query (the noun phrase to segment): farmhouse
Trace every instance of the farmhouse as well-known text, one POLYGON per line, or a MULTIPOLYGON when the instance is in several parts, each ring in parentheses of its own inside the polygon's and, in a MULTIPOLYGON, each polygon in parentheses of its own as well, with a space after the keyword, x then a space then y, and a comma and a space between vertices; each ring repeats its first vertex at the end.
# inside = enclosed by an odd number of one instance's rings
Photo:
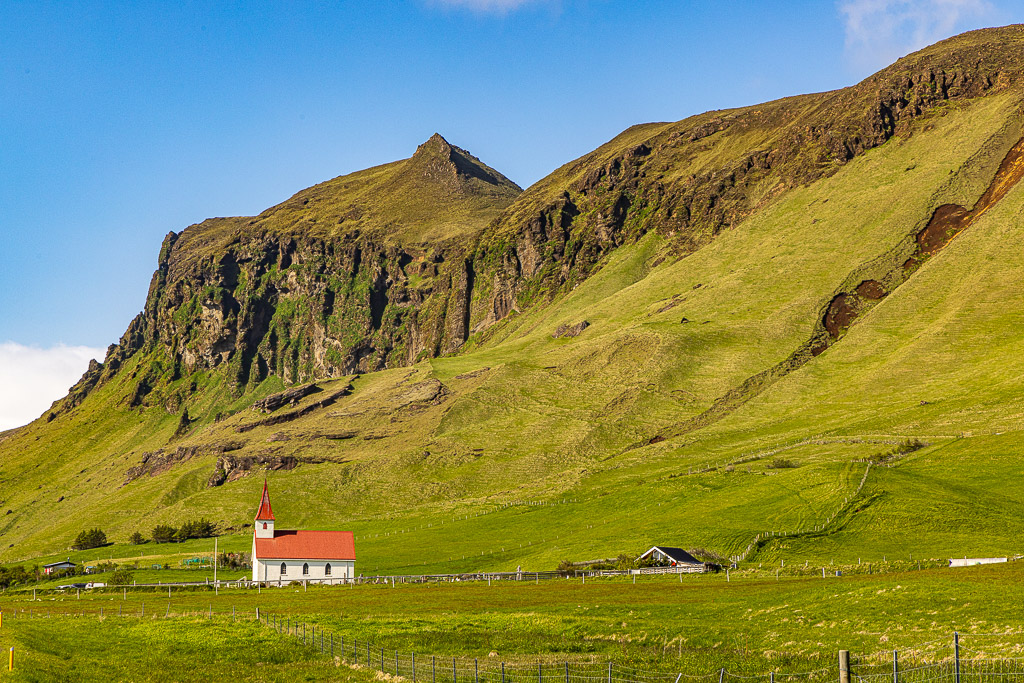
POLYGON ((46 576, 56 571, 73 570, 76 565, 69 560, 46 564, 43 567, 43 572, 46 576))
POLYGON ((355 557, 353 533, 347 531, 275 530, 275 518, 270 504, 268 488, 265 480, 262 497, 255 521, 252 555, 253 581, 283 585, 293 581, 305 581, 317 583, 340 583, 354 578, 354 567, 355 557))
POLYGON ((655 546, 650 549, 641 555, 638 559, 643 560, 650 559, 658 563, 662 563, 672 567, 692 565, 695 566, 703 566, 703 563, 684 550, 679 548, 662 546, 655 546))

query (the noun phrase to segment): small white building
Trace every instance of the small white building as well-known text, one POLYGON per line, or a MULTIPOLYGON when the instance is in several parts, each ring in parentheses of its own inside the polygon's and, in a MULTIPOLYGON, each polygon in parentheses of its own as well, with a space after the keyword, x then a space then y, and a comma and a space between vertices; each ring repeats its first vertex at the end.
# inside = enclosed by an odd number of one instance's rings
POLYGON ((306 581, 314 583, 343 583, 355 577, 354 565, 355 561, 354 536, 350 531, 275 530, 275 521, 270 502, 266 480, 255 522, 252 556, 253 581, 281 585, 285 585, 293 581, 306 581))
POLYGON ((995 558, 965 558, 961 559, 949 559, 949 567, 963 567, 986 564, 1006 563, 1008 559, 1007 557, 995 558))
POLYGON ((649 558, 655 562, 662 563, 672 567, 684 566, 702 567, 703 563, 684 550, 676 547, 658 546, 654 546, 639 557, 638 560, 645 560, 649 558))

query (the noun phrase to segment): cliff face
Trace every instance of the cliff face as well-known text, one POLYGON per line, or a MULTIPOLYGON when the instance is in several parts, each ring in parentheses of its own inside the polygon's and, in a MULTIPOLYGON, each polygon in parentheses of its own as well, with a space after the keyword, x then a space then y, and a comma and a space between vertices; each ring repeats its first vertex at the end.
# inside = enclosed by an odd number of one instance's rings
POLYGON ((899 135, 909 135, 914 122, 950 106, 1019 84, 1024 72, 1024 26, 970 32, 942 42, 907 57, 852 87, 825 93, 793 97, 741 109, 707 113, 675 123, 635 126, 595 151, 567 165, 529 189, 485 231, 474 259, 479 285, 473 300, 472 330, 482 331, 520 307, 527 307, 554 292, 569 290, 587 277, 610 251, 653 230, 669 238, 676 258, 692 253, 791 187, 804 185, 835 173, 849 161, 899 135))
POLYGON ((253 218, 214 218, 165 237, 145 307, 101 365, 91 368, 50 417, 73 407, 137 352, 153 353, 161 361, 139 376, 128 404, 141 405, 158 382, 174 381, 198 370, 224 369, 237 392, 274 374, 289 383, 378 370, 456 351, 473 335, 486 332, 514 312, 549 300, 589 277, 611 251, 654 230, 668 238, 671 258, 679 258, 698 249, 792 187, 833 174, 851 159, 910 130, 912 121, 1019 81, 1024 67, 1024 31, 1020 26, 959 36, 907 57, 851 88, 696 116, 679 122, 636 126, 589 154, 560 168, 525 192, 479 160, 435 134, 411 158, 340 177, 304 191, 253 218))

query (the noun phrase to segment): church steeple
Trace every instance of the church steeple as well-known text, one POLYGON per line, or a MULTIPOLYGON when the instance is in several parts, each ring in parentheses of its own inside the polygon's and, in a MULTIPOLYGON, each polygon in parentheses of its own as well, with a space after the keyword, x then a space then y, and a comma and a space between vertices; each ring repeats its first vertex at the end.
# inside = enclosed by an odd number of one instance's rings
POLYGON ((255 534, 256 538, 274 538, 274 522, 275 518, 272 511, 266 478, 265 479, 260 506, 255 519, 255 534))

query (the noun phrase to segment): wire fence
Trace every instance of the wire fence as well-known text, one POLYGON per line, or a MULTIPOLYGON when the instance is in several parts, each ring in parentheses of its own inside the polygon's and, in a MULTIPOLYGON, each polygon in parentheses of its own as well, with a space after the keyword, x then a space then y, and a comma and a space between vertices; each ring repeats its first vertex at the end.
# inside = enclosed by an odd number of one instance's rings
POLYGON ((840 650, 835 664, 805 671, 733 672, 723 667, 709 671, 660 670, 655 666, 631 666, 611 661, 567 657, 559 660, 557 655, 521 655, 514 661, 500 661, 496 656, 478 657, 425 654, 384 647, 369 639, 341 635, 300 618, 268 612, 257 607, 249 611, 215 611, 212 604, 207 609, 172 612, 170 603, 150 603, 149 608, 144 602, 130 610, 77 608, 73 610, 54 608, 0 611, 0 625, 3 619, 46 619, 54 617, 145 618, 219 618, 234 621, 255 621, 336 662, 419 683, 720 683, 750 681, 756 683, 889 683, 1024 683, 1024 631, 988 634, 953 634, 950 638, 917 644, 913 648, 854 655, 840 650))
MULTIPOLYGON (((850 659, 841 653, 835 665, 802 672, 766 672, 758 674, 735 674, 724 669, 700 673, 635 668, 610 661, 565 661, 510 662, 454 656, 425 655, 385 648, 370 641, 335 636, 333 632, 272 614, 260 617, 266 625, 284 634, 303 639, 302 643, 319 649, 325 655, 338 658, 343 662, 377 670, 384 674, 426 683, 681 683, 685 680, 723 683, 727 680, 781 683, 837 681, 841 683, 928 683, 932 681, 946 681, 950 683, 998 683, 1024 680, 1024 657, 989 656, 983 647, 968 657, 960 645, 960 634, 954 633, 950 652, 944 653, 941 647, 928 649, 929 645, 941 645, 943 641, 926 643, 908 651, 893 650, 850 659)), ((1010 646, 1019 650, 1021 645, 1010 646)))

